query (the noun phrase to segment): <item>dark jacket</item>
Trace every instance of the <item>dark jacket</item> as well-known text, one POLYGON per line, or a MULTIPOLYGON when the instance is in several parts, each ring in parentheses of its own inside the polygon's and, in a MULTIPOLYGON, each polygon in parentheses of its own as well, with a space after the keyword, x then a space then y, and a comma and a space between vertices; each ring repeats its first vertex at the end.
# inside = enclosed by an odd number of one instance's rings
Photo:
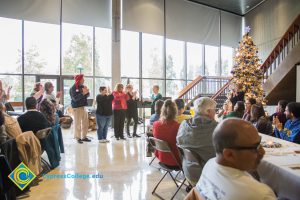
POLYGON ((253 123, 253 124, 257 129, 259 133, 262 133, 268 135, 272 135, 273 133, 273 129, 272 124, 267 117, 262 116, 262 117, 259 118, 258 121, 253 123))
POLYGON ((280 122, 281 124, 282 122, 283 128, 287 120, 286 115, 285 115, 283 111, 283 113, 281 112, 277 112, 273 114, 269 117, 269 119, 272 123, 274 117, 278 117, 278 118, 280 122))
POLYGON ((15 188, 16 186, 14 184, 8 177, 12 170, 9 165, 4 155, 0 155, 0 199, 4 199, 15 200, 16 198, 16 193, 15 188))
POLYGON ((129 98, 126 102, 127 104, 127 109, 126 113, 127 117, 133 117, 138 116, 137 103, 138 102, 136 98, 135 100, 131 98, 134 97, 129 93, 126 94, 130 97, 129 98))
POLYGON ((35 133, 39 130, 41 130, 47 128, 51 126, 43 114, 36 110, 28 111, 19 117, 17 119, 19 124, 22 131, 23 132, 29 131, 33 131, 35 133))
POLYGON ((234 108, 235 104, 239 101, 244 101, 245 92, 241 91, 236 93, 238 94, 235 96, 232 95, 230 99, 230 100, 232 104, 232 108, 234 108))
POLYGON ((75 84, 70 88, 69 92, 71 99, 71 104, 72 108, 74 108, 83 107, 88 105, 87 98, 89 97, 90 93, 88 93, 84 95, 82 94, 82 90, 84 86, 82 85, 79 86, 78 91, 76 91, 76 87, 75 84))
POLYGON ((108 95, 104 95, 99 94, 96 98, 97 106, 96 114, 103 116, 111 116, 112 114, 112 102, 114 98, 114 96, 112 94, 108 95))

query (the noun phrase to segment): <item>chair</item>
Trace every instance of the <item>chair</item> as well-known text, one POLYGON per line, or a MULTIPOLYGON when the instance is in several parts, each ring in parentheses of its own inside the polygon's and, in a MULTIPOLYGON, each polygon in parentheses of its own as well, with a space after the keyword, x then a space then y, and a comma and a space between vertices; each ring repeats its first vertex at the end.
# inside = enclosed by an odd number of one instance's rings
POLYGON ((163 176, 159 181, 155 187, 152 192, 153 196, 154 194, 158 196, 160 196, 154 192, 156 191, 156 190, 159 185, 166 176, 168 173, 177 187, 177 189, 173 196, 172 196, 171 200, 175 197, 177 193, 181 188, 184 184, 186 180, 186 178, 184 178, 184 179, 178 187, 178 185, 176 181, 176 178, 179 173, 182 172, 181 163, 178 163, 178 162, 175 156, 167 142, 153 137, 149 137, 149 142, 155 144, 153 146, 156 151, 158 151, 171 154, 175 162, 177 163, 177 167, 172 167, 160 162, 158 164, 160 165, 160 169, 164 170, 166 172, 163 176), (172 171, 176 171, 178 172, 176 176, 174 178, 173 175, 171 173, 172 171))
MULTIPOLYGON (((48 128, 42 129, 36 132, 36 136, 40 141, 43 140, 48 137, 51 133, 52 128, 50 127, 48 128)), ((43 165, 45 168, 44 170, 43 168, 43 173, 45 174, 51 171, 51 165, 42 157, 41 156, 41 161, 43 165)), ((42 148, 42 154, 44 153, 45 149, 42 148)))
MULTIPOLYGON (((196 165, 203 169, 203 168, 205 164, 205 162, 198 154, 191 150, 183 147, 178 144, 177 143, 177 147, 180 153, 181 159, 184 160, 188 161, 192 163, 196 163, 194 164, 196 165)), ((194 187, 195 185, 190 183, 192 182, 186 177, 186 178, 190 184, 194 187)))
POLYGON ((51 127, 43 129, 42 129, 36 132, 36 134, 35 134, 37 138, 41 140, 42 139, 46 138, 51 132, 51 127))
POLYGON ((202 196, 202 194, 200 194, 196 188, 193 188, 188 194, 185 198, 184 200, 205 200, 205 197, 202 196))

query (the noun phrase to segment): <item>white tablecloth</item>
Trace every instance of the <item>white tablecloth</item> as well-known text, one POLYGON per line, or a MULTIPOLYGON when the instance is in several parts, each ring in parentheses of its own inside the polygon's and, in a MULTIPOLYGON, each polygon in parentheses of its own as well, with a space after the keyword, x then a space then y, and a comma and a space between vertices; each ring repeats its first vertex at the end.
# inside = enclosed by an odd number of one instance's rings
POLYGON ((280 143, 283 146, 279 148, 264 148, 266 153, 261 163, 258 168, 258 172, 262 181, 271 187, 278 196, 279 199, 287 199, 300 200, 300 154, 294 151, 300 151, 300 145, 269 136, 261 134, 262 138, 262 141, 271 141, 280 143), (298 169, 291 169, 295 167, 298 169))

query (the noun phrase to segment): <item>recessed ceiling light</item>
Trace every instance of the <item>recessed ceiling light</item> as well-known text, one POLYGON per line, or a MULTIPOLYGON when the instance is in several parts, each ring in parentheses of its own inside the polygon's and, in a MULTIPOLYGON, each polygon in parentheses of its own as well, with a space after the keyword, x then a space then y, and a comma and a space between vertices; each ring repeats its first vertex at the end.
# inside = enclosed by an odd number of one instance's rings
POLYGON ((247 10, 250 6, 248 5, 246 6, 247 10))

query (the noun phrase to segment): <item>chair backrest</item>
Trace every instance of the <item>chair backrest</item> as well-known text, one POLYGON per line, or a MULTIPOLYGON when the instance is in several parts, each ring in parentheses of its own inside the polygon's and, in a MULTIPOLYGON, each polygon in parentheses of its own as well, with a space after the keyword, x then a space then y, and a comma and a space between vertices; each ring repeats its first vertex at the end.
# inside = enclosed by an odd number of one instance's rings
POLYGON ((171 154, 171 155, 176 163, 177 163, 177 166, 181 168, 182 167, 181 162, 182 164, 181 160, 177 160, 177 159, 174 153, 171 149, 171 148, 167 142, 153 137, 150 137, 148 138, 150 143, 153 147, 156 150, 162 152, 171 154), (156 145, 153 145, 154 144, 156 145))
POLYGON ((38 139, 43 139, 47 137, 51 132, 52 128, 50 127, 48 128, 42 129, 36 132, 38 133, 35 134, 38 139))
POLYGON ((205 164, 205 161, 196 153, 194 151, 183 147, 178 144, 177 145, 177 146, 179 150, 180 154, 182 157, 182 159, 184 159, 188 161, 196 163, 203 168, 205 164))
POLYGON ((171 149, 167 142, 153 137, 149 137, 149 140, 151 144, 156 144, 152 146, 154 147, 157 151, 168 153, 172 153, 171 149))

